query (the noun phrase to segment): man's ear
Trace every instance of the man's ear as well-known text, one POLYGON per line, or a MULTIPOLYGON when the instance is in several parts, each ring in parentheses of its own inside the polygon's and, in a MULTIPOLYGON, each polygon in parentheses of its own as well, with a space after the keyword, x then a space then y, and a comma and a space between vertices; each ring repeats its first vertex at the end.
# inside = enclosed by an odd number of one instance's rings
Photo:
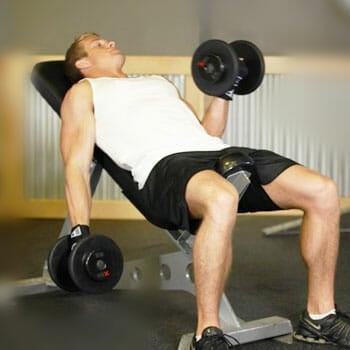
POLYGON ((90 67, 91 65, 91 64, 88 59, 87 57, 84 57, 80 59, 75 62, 75 66, 80 70, 86 69, 90 67))

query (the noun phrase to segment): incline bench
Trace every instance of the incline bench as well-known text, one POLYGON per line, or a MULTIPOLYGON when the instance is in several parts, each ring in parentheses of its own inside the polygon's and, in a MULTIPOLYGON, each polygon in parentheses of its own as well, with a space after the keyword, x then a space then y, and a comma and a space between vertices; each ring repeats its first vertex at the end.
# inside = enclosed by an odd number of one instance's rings
MULTIPOLYGON (((166 232, 178 247, 179 251, 174 253, 164 254, 157 257, 158 267, 154 273, 159 280, 159 287, 163 290, 182 290, 195 295, 192 270, 192 247, 194 236, 191 232, 180 230, 166 230, 166 232)), ((292 327, 289 320, 275 316, 257 320, 246 322, 237 317, 225 294, 223 294, 220 305, 220 321, 224 332, 236 338, 241 344, 268 338, 277 337, 292 333, 292 327)), ((45 99, 58 115, 64 95, 71 85, 64 75, 63 70, 63 61, 48 61, 36 64, 32 73, 32 82, 41 95, 45 99)), ((143 206, 137 196, 138 188, 132 177, 130 172, 120 168, 102 150, 95 146, 93 162, 90 171, 90 179, 91 193, 93 194, 97 186, 103 169, 107 172, 120 187, 125 195, 147 219, 149 210, 143 206)), ((125 262, 122 276, 115 289, 133 289, 143 284, 144 270, 149 263, 147 259, 125 262)), ((16 295, 25 295, 41 293, 55 290, 55 286, 44 267, 43 276, 18 286, 16 295)), ((228 180, 235 185, 241 196, 249 184, 249 173, 241 168, 229 175, 228 180)), ((188 349, 193 333, 182 336, 178 349, 188 349)), ((67 216, 58 238, 69 234, 71 227, 69 219, 67 216)), ((152 263, 154 267, 154 257, 152 263)))

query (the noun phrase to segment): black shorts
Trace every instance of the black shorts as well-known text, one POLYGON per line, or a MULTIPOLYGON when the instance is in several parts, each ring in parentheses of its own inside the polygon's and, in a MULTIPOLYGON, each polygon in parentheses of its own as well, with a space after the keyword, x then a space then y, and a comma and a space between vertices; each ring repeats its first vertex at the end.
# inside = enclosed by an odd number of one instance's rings
POLYGON ((264 190, 261 185, 265 185, 271 182, 282 172, 289 167, 297 163, 294 161, 267 150, 257 150, 248 148, 236 147, 232 147, 219 151, 215 151, 187 152, 174 154, 161 159, 152 170, 144 186, 140 191, 143 200, 149 209, 147 219, 157 226, 167 229, 184 229, 194 233, 200 222, 190 216, 185 197, 186 185, 192 176, 202 170, 214 170, 217 161, 219 157, 228 152, 237 151, 244 153, 253 159, 255 163, 251 178, 251 183, 239 203, 239 207, 238 212, 242 213, 246 212, 267 211, 279 210, 280 208, 272 201, 264 190))

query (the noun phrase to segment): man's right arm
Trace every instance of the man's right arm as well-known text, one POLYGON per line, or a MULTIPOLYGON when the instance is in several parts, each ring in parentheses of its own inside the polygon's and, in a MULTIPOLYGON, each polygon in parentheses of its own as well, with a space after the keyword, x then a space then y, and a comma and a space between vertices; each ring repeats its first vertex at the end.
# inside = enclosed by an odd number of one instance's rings
POLYGON ((61 111, 62 122, 60 142, 65 172, 65 192, 69 215, 72 227, 78 224, 85 225, 89 225, 91 206, 90 175, 90 170, 95 142, 95 120, 93 112, 92 92, 90 85, 86 80, 73 86, 67 93, 62 104, 61 111))
POLYGON ((228 101, 218 97, 213 97, 206 111, 201 123, 209 135, 218 137, 222 138, 227 124, 228 112, 229 105, 228 101))

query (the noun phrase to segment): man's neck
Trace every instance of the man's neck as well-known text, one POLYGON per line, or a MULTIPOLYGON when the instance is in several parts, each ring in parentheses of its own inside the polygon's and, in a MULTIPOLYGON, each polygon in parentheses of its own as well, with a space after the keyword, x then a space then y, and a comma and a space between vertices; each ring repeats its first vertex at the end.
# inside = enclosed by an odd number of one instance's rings
POLYGON ((126 78, 129 76, 120 70, 112 71, 105 70, 107 71, 100 70, 96 71, 91 71, 86 74, 86 77, 91 78, 109 77, 114 78, 126 78))

